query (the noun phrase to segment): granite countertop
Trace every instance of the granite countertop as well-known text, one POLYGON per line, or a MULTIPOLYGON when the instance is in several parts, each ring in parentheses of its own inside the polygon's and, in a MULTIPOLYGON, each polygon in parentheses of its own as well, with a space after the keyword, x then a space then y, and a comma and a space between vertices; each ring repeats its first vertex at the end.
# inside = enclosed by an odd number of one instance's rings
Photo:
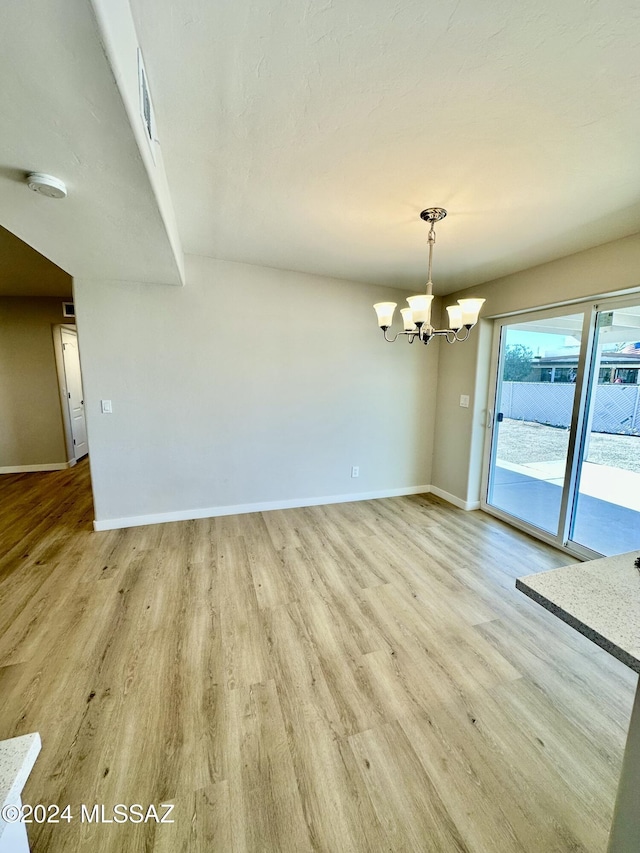
POLYGON ((517 588, 635 671, 640 673, 640 570, 634 566, 635 559, 640 555, 639 551, 567 566, 516 579, 517 588))
MULTIPOLYGON (((41 748, 41 741, 39 733, 33 733, 0 742, 0 808, 8 804, 13 804, 21 794, 28 777, 34 765, 41 748)), ((4 823, 0 820, 0 836, 4 828, 4 823)))

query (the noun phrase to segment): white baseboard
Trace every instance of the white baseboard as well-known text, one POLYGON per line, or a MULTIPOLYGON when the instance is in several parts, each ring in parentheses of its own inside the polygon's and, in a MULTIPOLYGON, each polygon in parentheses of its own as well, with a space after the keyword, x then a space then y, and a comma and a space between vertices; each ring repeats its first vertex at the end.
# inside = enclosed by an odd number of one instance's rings
POLYGON ((436 486, 431 486, 430 491, 433 494, 461 509, 468 511, 476 510, 480 508, 480 501, 475 501, 471 502, 465 501, 454 495, 436 486))
POLYGON ((127 517, 98 520, 93 521, 94 530, 102 531, 154 524, 240 514, 349 502, 428 493, 433 490, 428 484, 373 492, 317 497, 227 506, 222 506, 127 517))
POLYGON ((76 460, 74 459, 67 462, 55 463, 45 463, 32 465, 12 466, 4 466, 0 467, 0 474, 19 473, 42 472, 64 470, 74 466, 76 464, 76 460))

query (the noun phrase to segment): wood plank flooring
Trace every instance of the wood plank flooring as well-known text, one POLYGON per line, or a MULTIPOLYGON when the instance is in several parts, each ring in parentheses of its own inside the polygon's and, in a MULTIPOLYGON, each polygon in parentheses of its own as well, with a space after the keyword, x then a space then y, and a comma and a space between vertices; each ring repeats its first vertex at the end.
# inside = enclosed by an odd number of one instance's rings
POLYGON ((25 802, 70 805, 73 822, 30 826, 33 853, 254 853, 456 851, 463 853, 604 853, 635 683, 633 673, 514 589, 515 576, 566 564, 570 559, 480 512, 464 513, 429 495, 177 523, 101 533, 93 532, 88 464, 67 471, 0 477, 0 739, 39 730, 44 747, 25 791, 25 802), (174 824, 90 824, 79 821, 82 804, 113 804, 174 804, 174 824))

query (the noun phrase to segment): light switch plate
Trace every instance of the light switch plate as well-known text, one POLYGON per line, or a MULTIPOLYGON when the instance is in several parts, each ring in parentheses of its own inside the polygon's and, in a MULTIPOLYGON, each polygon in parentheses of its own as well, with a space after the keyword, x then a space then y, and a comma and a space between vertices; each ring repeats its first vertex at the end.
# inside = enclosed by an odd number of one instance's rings
POLYGON ((469 402, 470 400, 469 395, 460 395, 460 404, 459 402, 460 407, 467 408, 469 407, 469 402))
POLYGON ((101 410, 103 414, 112 413, 112 400, 101 400, 101 410))

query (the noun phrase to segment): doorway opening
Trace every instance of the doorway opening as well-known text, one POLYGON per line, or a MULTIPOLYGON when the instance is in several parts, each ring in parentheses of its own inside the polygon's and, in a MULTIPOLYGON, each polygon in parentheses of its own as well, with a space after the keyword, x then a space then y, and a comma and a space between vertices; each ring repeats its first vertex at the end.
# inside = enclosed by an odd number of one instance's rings
MULTIPOLYGON (((0 495, 6 523, 5 537, 13 530, 17 538, 23 522, 26 530, 35 517, 32 499, 40 502, 43 492, 55 500, 73 483, 70 494, 76 495, 79 507, 86 508, 90 502, 86 492, 89 483, 87 430, 84 419, 84 396, 74 312, 69 310, 73 297, 72 279, 70 275, 8 230, 0 226, 0 255, 3 261, 0 273, 0 495)), ((87 524, 92 524, 91 508, 87 512, 87 524)))

